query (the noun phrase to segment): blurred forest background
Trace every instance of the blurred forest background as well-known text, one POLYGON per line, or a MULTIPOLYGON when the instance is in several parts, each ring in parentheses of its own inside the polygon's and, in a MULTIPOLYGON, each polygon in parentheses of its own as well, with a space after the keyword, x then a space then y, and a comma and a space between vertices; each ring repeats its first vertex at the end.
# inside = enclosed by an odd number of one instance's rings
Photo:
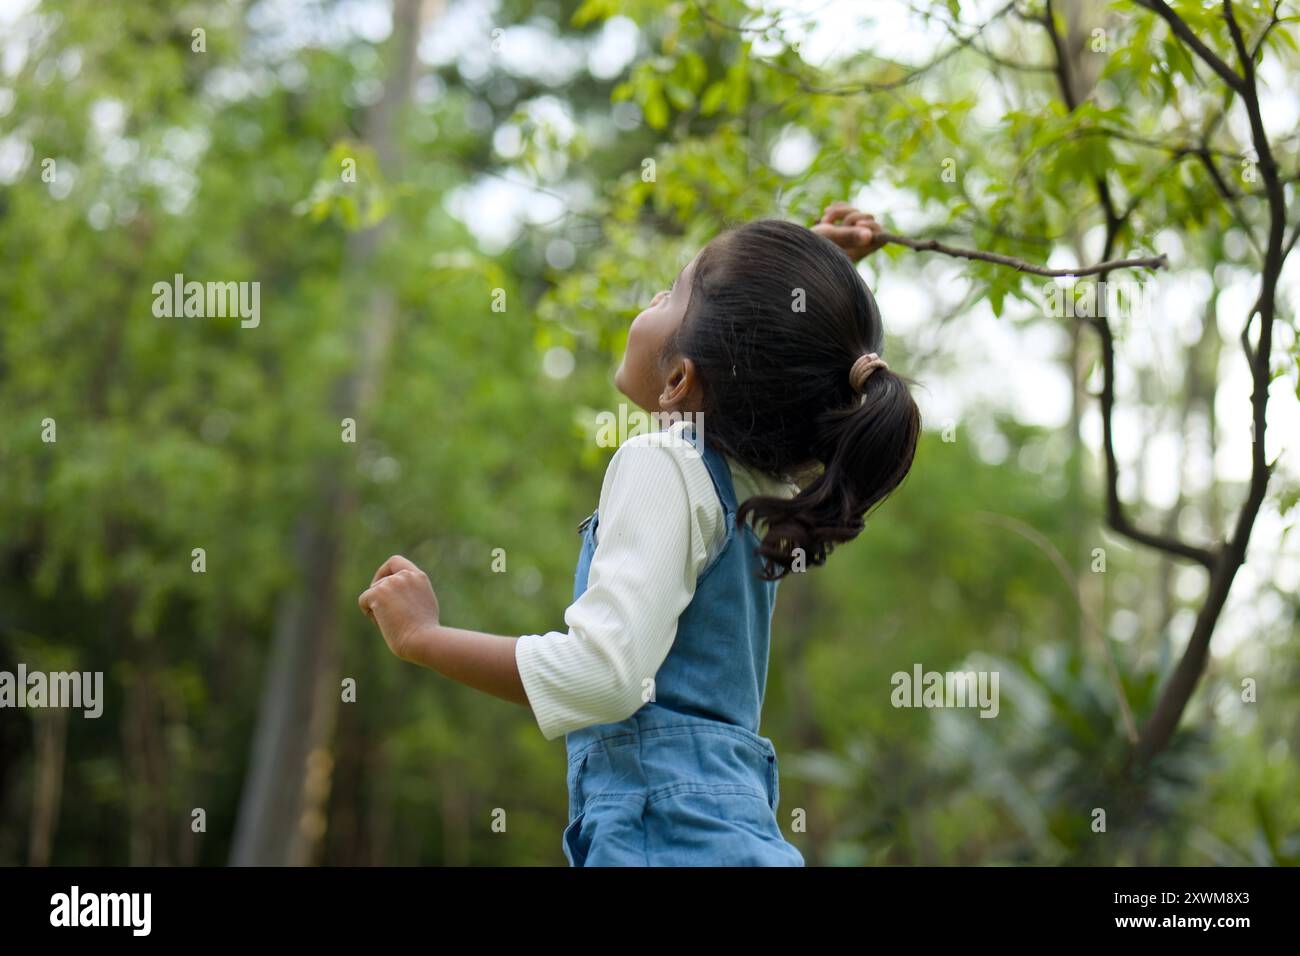
POLYGON ((781 825, 811 864, 1293 864, 1300 860, 1300 641, 1297 634, 1295 261, 1278 255, 1276 205, 1295 206, 1299 109, 1296 4, 1235 4, 1257 73, 1236 57, 1232 25, 1217 4, 1173 3, 1195 39, 1257 85, 1263 117, 1151 3, 786 3, 760 9, 731 0, 201 0, 3 0, 0 4, 0 669, 104 671, 104 716, 54 709, 0 711, 0 864, 562 864, 565 752, 522 710, 396 661, 354 602, 383 558, 400 551, 429 571, 448 624, 513 635, 562 628, 579 540, 611 451, 594 441, 596 414, 619 408, 611 380, 629 320, 700 245, 729 224, 772 215, 809 223, 835 198, 857 202, 898 232, 1065 266, 1126 254, 1169 253, 1170 270, 1146 275, 1159 293, 1149 315, 1114 322, 1114 377, 1092 326, 1044 309, 1040 282, 1006 268, 890 246, 860 266, 882 305, 891 365, 918 379, 926 433, 909 481, 828 564, 781 584, 763 729, 781 754, 781 825), (1135 526, 1211 546, 1227 540, 1252 489, 1251 367, 1238 341, 1264 274, 1276 281, 1266 452, 1278 461, 1178 731, 1134 762, 1135 739, 1173 678, 1212 588, 1208 569, 1111 527, 1099 392, 1112 380, 1118 497, 1135 526), (1001 713, 893 708, 890 674, 926 670, 997 670, 1001 713), (260 320, 155 317, 153 284, 180 274, 197 281, 260 282, 260 320))

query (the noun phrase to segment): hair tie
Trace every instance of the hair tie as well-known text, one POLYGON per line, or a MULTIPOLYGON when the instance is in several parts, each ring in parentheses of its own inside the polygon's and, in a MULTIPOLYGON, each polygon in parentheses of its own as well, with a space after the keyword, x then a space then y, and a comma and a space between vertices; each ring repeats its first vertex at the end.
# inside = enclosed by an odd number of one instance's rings
POLYGON ((867 352, 858 358, 849 371, 849 381, 855 392, 861 393, 867 378, 878 368, 888 369, 888 365, 877 353, 867 352))

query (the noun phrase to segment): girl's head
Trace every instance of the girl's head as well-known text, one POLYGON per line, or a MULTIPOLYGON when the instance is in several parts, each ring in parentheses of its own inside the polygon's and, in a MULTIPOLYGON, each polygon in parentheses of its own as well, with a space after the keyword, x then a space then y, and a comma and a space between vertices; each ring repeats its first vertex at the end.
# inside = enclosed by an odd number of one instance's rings
POLYGON ((705 441, 743 463, 768 475, 801 477, 801 493, 792 499, 758 496, 741 503, 738 522, 750 515, 767 525, 761 548, 767 578, 788 572, 801 551, 807 565, 822 565, 835 544, 858 536, 866 513, 900 485, 912 465, 920 428, 920 413, 908 390, 908 380, 887 368, 877 368, 855 392, 848 372, 865 352, 883 353, 883 327, 873 296, 847 256, 829 240, 801 226, 778 220, 759 220, 715 237, 679 274, 672 289, 659 294, 633 322, 616 383, 622 392, 646 410, 701 412, 705 441))

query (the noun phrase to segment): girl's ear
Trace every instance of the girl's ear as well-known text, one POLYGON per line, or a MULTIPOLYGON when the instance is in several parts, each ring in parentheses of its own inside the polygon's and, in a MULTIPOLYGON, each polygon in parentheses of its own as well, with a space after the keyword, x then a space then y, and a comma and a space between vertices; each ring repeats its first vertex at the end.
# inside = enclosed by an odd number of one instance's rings
POLYGON ((660 409, 667 411, 677 409, 690 410, 691 401, 696 394, 699 381, 696 368, 692 360, 679 355, 673 359, 667 370, 667 376, 659 399, 660 409))

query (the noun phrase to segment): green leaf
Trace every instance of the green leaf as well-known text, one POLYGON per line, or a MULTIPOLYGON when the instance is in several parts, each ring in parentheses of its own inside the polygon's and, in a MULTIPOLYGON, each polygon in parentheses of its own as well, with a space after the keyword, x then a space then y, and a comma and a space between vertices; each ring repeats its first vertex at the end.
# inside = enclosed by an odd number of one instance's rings
POLYGON ((654 129, 663 129, 667 124, 669 117, 669 110, 667 102, 659 89, 655 88, 642 105, 647 123, 654 129))
POLYGON ((683 111, 690 109, 694 104, 694 96, 690 90, 670 80, 664 87, 669 100, 676 109, 683 111))
POLYGON ((1001 318, 1003 310, 1006 291, 1004 287, 994 284, 988 289, 988 301, 995 317, 1001 318))
POLYGON ((936 124, 945 137, 955 144, 959 144, 959 133, 949 114, 941 114, 936 119, 936 124))
POLYGON ((706 116, 713 115, 722 105, 727 96, 728 89, 725 83, 721 81, 716 81, 707 88, 700 101, 700 112, 706 116))
POLYGON ((587 0, 572 14, 571 23, 575 26, 581 27, 598 20, 607 19, 617 11, 617 3, 613 0, 587 0))

